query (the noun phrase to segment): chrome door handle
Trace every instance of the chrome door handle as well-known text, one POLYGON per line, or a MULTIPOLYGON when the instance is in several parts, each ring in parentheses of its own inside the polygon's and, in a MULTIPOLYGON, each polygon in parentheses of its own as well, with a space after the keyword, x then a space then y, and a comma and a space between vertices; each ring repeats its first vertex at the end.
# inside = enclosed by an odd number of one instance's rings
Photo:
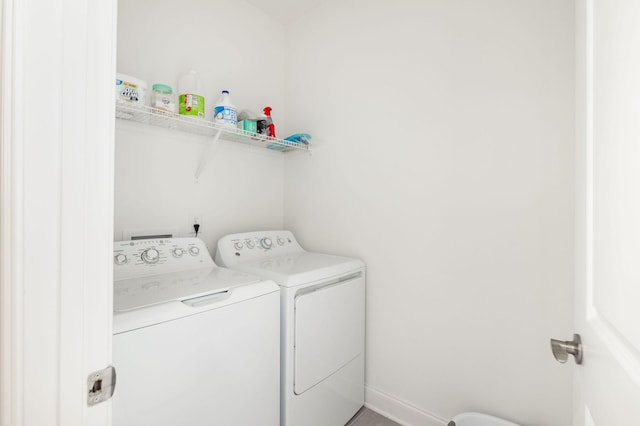
POLYGON ((573 341, 562 341, 554 339, 550 340, 551 347, 553 355, 558 362, 562 363, 566 363, 569 355, 573 355, 575 359, 576 364, 581 364, 582 362, 583 354, 581 338, 579 334, 573 334, 573 341))

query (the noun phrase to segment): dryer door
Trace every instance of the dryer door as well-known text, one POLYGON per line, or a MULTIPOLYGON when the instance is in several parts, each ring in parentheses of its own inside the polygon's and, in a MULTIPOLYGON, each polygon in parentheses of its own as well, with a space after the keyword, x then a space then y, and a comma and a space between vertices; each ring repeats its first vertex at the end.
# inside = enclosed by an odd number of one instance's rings
POLYGON ((365 313, 365 282, 364 275, 361 271, 331 282, 323 283, 302 290, 295 298, 294 392, 299 395, 334 373, 354 359, 364 351, 365 313))

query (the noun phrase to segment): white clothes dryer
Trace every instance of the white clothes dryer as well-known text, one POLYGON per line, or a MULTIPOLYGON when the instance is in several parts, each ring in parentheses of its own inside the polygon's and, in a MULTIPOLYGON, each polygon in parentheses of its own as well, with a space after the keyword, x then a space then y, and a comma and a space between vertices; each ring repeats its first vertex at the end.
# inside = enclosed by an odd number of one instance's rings
POLYGON ((290 231, 263 231, 227 235, 218 241, 215 260, 218 264, 275 281, 281 288, 281 426, 344 426, 364 404, 365 263, 357 259, 308 252, 300 246, 290 231))
POLYGON ((244 273, 216 266, 202 241, 195 238, 161 239, 114 242, 114 308, 113 363, 117 371, 117 383, 113 399, 113 426, 211 426, 279 425, 279 363, 280 303, 279 288, 274 282, 244 273))

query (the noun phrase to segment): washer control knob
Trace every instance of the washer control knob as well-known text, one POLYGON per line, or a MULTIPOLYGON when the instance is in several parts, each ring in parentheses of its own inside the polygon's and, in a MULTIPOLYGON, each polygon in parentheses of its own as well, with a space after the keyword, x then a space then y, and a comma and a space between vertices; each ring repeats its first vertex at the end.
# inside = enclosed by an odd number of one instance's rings
POLYGON ((121 253, 114 256, 114 258, 115 264, 120 265, 126 264, 128 259, 127 260, 127 256, 124 254, 121 253))
POLYGON ((173 256, 177 258, 181 258, 183 256, 184 252, 185 251, 181 248, 176 248, 172 250, 172 252, 173 256))
POLYGON ((243 247, 243 243, 238 241, 234 243, 234 248, 237 250, 241 250, 243 247))
POLYGON ((160 258, 158 249, 152 248, 151 248, 144 250, 141 256, 142 260, 146 263, 150 264, 157 263, 160 258))
POLYGON ((255 243, 252 240, 248 239, 245 242, 246 247, 250 249, 253 249, 255 247, 255 243))
POLYGON ((280 237, 278 237, 277 240, 277 244, 280 246, 284 245, 285 241, 280 237))
POLYGON ((268 237, 265 237, 260 240, 260 245, 265 249, 271 249, 273 245, 273 244, 272 240, 268 237))
POLYGON ((189 248, 189 252, 192 256, 196 256, 199 255, 200 250, 197 246, 193 246, 189 248))

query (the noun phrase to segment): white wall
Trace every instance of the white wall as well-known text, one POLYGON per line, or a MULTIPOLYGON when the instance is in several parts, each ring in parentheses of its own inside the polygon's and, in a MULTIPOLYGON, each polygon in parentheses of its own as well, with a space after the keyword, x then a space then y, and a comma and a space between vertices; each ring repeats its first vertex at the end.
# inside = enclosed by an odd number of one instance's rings
POLYGON ((295 157, 285 164, 285 223, 308 249, 362 257, 368 265, 367 326, 367 369, 368 403, 404 421, 413 416, 426 425, 430 414, 443 420, 463 411, 485 411, 528 425, 563 426, 571 423, 571 366, 554 363, 547 339, 572 334, 572 311, 574 87, 574 13, 572 0, 487 0, 373 1, 329 1, 287 29, 286 100, 291 122, 312 133, 319 146, 312 157, 295 157))
MULTIPOLYGON (((283 159, 281 155, 224 142, 217 145, 207 154, 208 162, 198 182, 194 177, 196 167, 210 139, 116 120, 115 240, 121 239, 123 230, 175 229, 179 237, 191 233, 194 215, 200 218, 200 235, 212 251, 218 238, 226 233, 282 227, 283 211, 283 159)), ((220 0, 194 0, 178 3, 168 0, 125 0, 119 2, 117 71, 146 80, 150 86, 154 83, 167 83, 176 88, 179 75, 190 69, 197 69, 204 87, 206 108, 209 115, 222 89, 230 90, 233 102, 241 109, 247 108, 259 113, 265 105, 271 105, 277 128, 284 124, 284 31, 282 26, 244 2, 224 2, 220 0)))

